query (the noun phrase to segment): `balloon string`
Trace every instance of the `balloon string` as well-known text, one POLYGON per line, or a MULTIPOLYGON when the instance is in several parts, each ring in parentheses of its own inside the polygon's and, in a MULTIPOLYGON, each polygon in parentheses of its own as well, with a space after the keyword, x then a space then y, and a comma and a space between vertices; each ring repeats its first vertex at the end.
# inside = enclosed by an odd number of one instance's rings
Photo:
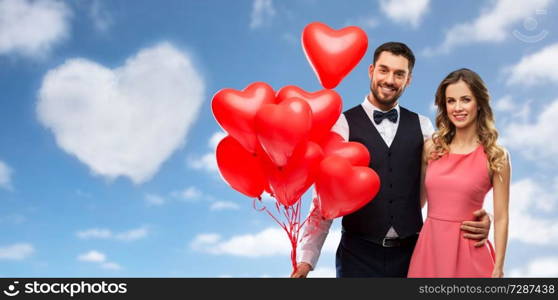
POLYGON ((317 209, 317 208, 315 205, 310 213, 304 220, 300 226, 302 228, 309 220, 312 215, 314 215, 317 209))
POLYGON ((286 219, 290 221, 291 219, 289 214, 290 208, 291 207, 285 207, 287 206, 283 207, 286 208, 282 211, 286 219))
POLYGON ((297 258, 297 250, 299 233, 301 228, 300 225, 300 215, 301 199, 298 199, 294 206, 289 207, 289 225, 291 230, 291 234, 290 234, 292 250, 291 253, 291 260, 293 267, 293 272, 296 272, 297 266, 296 260, 297 258))
POLYGON ((260 197, 253 199, 253 208, 259 212, 264 211, 274 219, 276 223, 277 223, 283 228, 286 230, 286 225, 285 227, 284 223, 279 220, 268 210, 266 206, 262 204, 262 208, 258 208, 256 204, 259 201, 261 204, 261 197, 260 197))
POLYGON ((279 220, 266 208, 265 210, 267 214, 271 216, 275 221, 277 223, 287 232, 288 235, 289 233, 286 226, 283 222, 279 220))
POLYGON ((260 197, 253 199, 253 208, 256 210, 260 212, 265 210, 266 209, 265 205, 262 204, 262 208, 257 208, 257 207, 256 203, 259 202, 261 203, 262 201, 261 202, 261 197, 260 197))
MULTIPOLYGON (((265 211, 287 234, 291 247, 291 261, 293 272, 296 272, 297 266, 297 248, 300 231, 309 218, 308 217, 301 223, 301 218, 300 214, 301 208, 301 199, 297 200, 294 205, 288 206, 283 205, 276 201, 275 205, 278 215, 284 216, 286 220, 286 223, 280 220, 264 205, 262 203, 261 197, 259 197, 253 200, 253 208, 258 211, 265 211), (258 209, 257 202, 259 202, 262 206, 258 209)), ((315 207, 312 212, 313 214, 315 207)))

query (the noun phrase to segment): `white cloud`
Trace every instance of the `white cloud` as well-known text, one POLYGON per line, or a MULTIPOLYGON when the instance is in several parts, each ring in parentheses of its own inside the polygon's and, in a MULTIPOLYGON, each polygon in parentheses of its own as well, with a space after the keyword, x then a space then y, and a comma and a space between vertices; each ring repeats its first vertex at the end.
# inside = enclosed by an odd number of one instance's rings
POLYGON ((514 269, 509 273, 510 277, 546 277, 544 278, 553 277, 558 277, 558 257, 549 256, 551 257, 541 257, 531 260, 526 266, 514 269))
POLYGON ((219 242, 221 238, 221 236, 217 234, 213 233, 203 233, 205 234, 200 234, 196 236, 192 242, 191 241, 190 246, 193 250, 200 251, 204 251, 208 248, 207 247, 215 244, 219 242))
POLYGON ((226 137, 227 135, 226 133, 222 131, 218 131, 213 134, 212 135, 209 140, 208 145, 210 147, 213 149, 216 149, 220 141, 226 137))
POLYGON ((106 31, 109 29, 113 22, 112 18, 109 13, 101 4, 100 0, 93 0, 91 4, 89 11, 89 15, 93 22, 95 29, 102 32, 106 31))
POLYGON ((203 234, 199 235, 192 241, 191 245, 192 249, 201 252, 217 255, 229 255, 247 257, 256 257, 280 255, 285 255, 290 254, 291 248, 286 234, 281 228, 269 228, 255 234, 249 234, 234 236, 227 240, 223 240, 220 235, 214 234, 203 234))
POLYGON ((204 98, 204 82, 197 70, 193 66, 191 58, 168 43, 162 43, 151 48, 143 49, 136 55, 128 59, 124 65, 112 70, 84 58, 70 59, 60 66, 48 72, 44 78, 40 89, 37 112, 40 122, 54 133, 57 144, 66 152, 73 155, 90 167, 93 173, 113 179, 119 176, 127 176, 136 184, 142 183, 150 179, 158 170, 161 164, 185 141, 188 131, 195 120, 204 98))
POLYGON ((197 158, 194 158, 190 157, 187 162, 190 167, 197 170, 204 170, 208 172, 218 172, 218 168, 216 160, 215 153, 207 153, 202 156, 197 158))
MULTIPOLYGON (((510 189, 509 220, 509 239, 535 246, 558 246, 558 220, 554 217, 549 217, 549 215, 556 214, 558 205, 558 185, 546 185, 529 178, 512 183, 510 189)), ((485 201, 485 207, 487 211, 493 212, 493 195, 491 190, 485 201)))
POLYGON ((114 262, 108 261, 107 262, 107 258, 105 254, 96 250, 90 250, 90 251, 82 254, 77 257, 78 261, 89 262, 98 264, 101 268, 109 270, 120 270, 123 268, 118 264, 114 262))
POLYGON ((497 127, 501 129, 500 136, 500 143, 507 144, 506 137, 509 133, 505 131, 508 125, 515 124, 527 124, 532 120, 533 116, 531 112, 538 99, 528 98, 521 98, 521 100, 515 99, 511 95, 506 95, 494 101, 492 105, 496 120, 497 120, 497 127))
POLYGON ((200 198, 202 196, 202 192, 200 190, 193 186, 190 186, 182 191, 179 195, 182 198, 186 200, 192 200, 200 198))
POLYGON ((537 52, 524 57, 516 64, 505 69, 505 71, 509 76, 507 81, 507 85, 533 86, 540 85, 554 84, 558 83, 558 43, 555 43, 544 48, 537 52))
POLYGON ((13 171, 8 165, 1 161, 0 162, 0 188, 3 188, 8 190, 12 190, 12 181, 11 179, 13 171))
POLYGON ((112 232, 108 229, 104 229, 94 228, 92 229, 85 230, 83 231, 79 231, 77 234, 78 238, 83 239, 96 239, 94 238, 101 239, 107 239, 112 237, 112 232))
POLYGON ((272 20, 276 13, 273 5, 272 0, 254 0, 252 8, 251 17, 250 28, 253 29, 260 28, 266 24, 270 24, 272 20))
POLYGON ((495 1, 489 1, 490 6, 481 9, 481 13, 477 18, 470 22, 455 25, 446 32, 444 41, 437 48, 427 48, 424 53, 427 55, 433 55, 441 53, 446 54, 456 47, 472 43, 491 43, 502 42, 513 33, 513 26, 534 15, 539 10, 545 10, 552 0, 497 0, 495 1))
POLYGON ((268 193, 269 192, 264 191, 261 196, 262 200, 262 202, 266 203, 270 203, 275 204, 277 200, 268 193))
POLYGON ((496 111, 508 112, 512 112, 516 109, 516 105, 514 104, 511 96, 507 95, 495 101, 493 106, 496 111))
POLYGON ((212 196, 203 192, 198 188, 194 186, 190 186, 181 190, 170 192, 168 200, 161 197, 157 195, 146 195, 146 201, 148 206, 161 205, 168 203, 173 203, 177 202, 188 203, 192 204, 195 203, 208 203, 210 211, 229 210, 236 210, 241 209, 239 205, 233 202, 229 201, 225 201, 219 200, 212 196))
POLYGON ((145 201, 148 207, 149 206, 160 206, 162 205, 166 202, 164 198, 158 195, 151 194, 147 194, 145 197, 145 201))
POLYGON ((545 109, 539 113, 533 123, 526 120, 514 121, 506 125, 502 133, 502 144, 513 150, 517 153, 521 153, 524 157, 542 165, 554 165, 558 164, 558 141, 555 137, 557 128, 556 121, 556 117, 558 114, 558 99, 545 105, 545 109))
POLYGON ((168 197, 164 198, 158 195, 150 194, 146 195, 146 202, 148 206, 158 206, 163 205, 169 203, 181 202, 190 203, 194 203, 212 201, 216 200, 210 195, 207 195, 198 188, 194 186, 190 186, 179 190, 173 191, 169 193, 168 197))
POLYGON ((86 192, 79 189, 78 188, 75 192, 77 196, 87 198, 92 198, 93 196, 89 193, 86 192))
POLYGON ((280 38, 289 44, 295 46, 293 45, 298 45, 300 42, 298 38, 292 33, 283 33, 280 38))
POLYGON ((190 186, 180 191, 175 191, 171 193, 171 196, 177 198, 182 201, 187 202, 196 202, 200 200, 201 200, 204 195, 203 192, 194 186, 190 186))
POLYGON ((200 157, 192 157, 188 158, 187 162, 190 168, 208 171, 206 172, 217 174, 218 172, 218 168, 217 164, 215 151, 218 144, 221 140, 227 136, 226 132, 220 131, 216 131, 218 132, 213 133, 209 140, 208 145, 212 152, 209 152, 200 157))
POLYGON ((209 210, 212 211, 235 210, 239 210, 241 206, 237 203, 230 201, 219 200, 214 197, 210 195, 205 195, 200 191, 193 187, 191 187, 179 194, 182 198, 188 202, 192 202, 202 198, 202 195, 206 202, 209 202, 209 210))
MULTIPOLYGON (((262 257, 280 255, 290 255, 291 251, 291 246, 285 231, 278 227, 274 229, 270 227, 258 233, 233 236, 225 240, 220 235, 213 233, 197 235, 190 245, 193 250, 214 255, 228 255, 246 257, 262 257)), ((335 253, 340 239, 340 231, 336 230, 332 230, 328 236, 322 249, 322 253, 335 253)))
POLYGON ((80 255, 79 254, 78 259, 79 261, 90 262, 94 262, 101 263, 105 261, 107 259, 106 258, 105 254, 102 253, 95 250, 92 250, 88 252, 80 255))
POLYGON ((308 275, 309 278, 335 278, 336 276, 336 270, 332 268, 326 267, 319 267, 321 268, 317 268, 310 272, 308 275))
POLYGON ((380 0, 380 8, 382 12, 384 12, 389 19, 396 23, 404 24, 406 23, 410 25, 414 28, 417 28, 420 24, 422 17, 428 12, 429 6, 429 0, 380 0))
POLYGON ((372 16, 363 16, 365 17, 352 18, 348 20, 345 22, 344 27, 351 26, 357 26, 362 28, 363 29, 372 29, 378 27, 380 24, 380 22, 376 17, 372 16))
POLYGON ((106 262, 101 264, 101 268, 109 270, 121 270, 122 268, 119 264, 112 262, 106 262))
POLYGON ((130 230, 125 232, 119 233, 115 235, 115 239, 123 241, 133 241, 145 238, 148 234, 149 233, 148 229, 144 227, 145 228, 139 228, 130 230))
POLYGON ((0 260, 22 260, 32 255, 35 251, 34 247, 30 244, 26 243, 18 243, 13 245, 3 246, 0 247, 0 260))
POLYGON ((28 0, 0 0, 0 55, 5 54, 14 54, 32 57, 42 57, 46 56, 53 46, 68 37, 70 29, 69 20, 71 16, 71 11, 63 1, 47 0, 34 1, 28 0))
POLYGON ((145 238, 149 234, 149 230, 145 227, 141 227, 118 233, 113 233, 110 229, 98 228, 94 228, 81 231, 76 233, 77 237, 81 239, 112 239, 122 241, 133 241, 145 238))
POLYGON ((338 229, 331 228, 322 248, 321 253, 336 253, 341 237, 341 231, 342 230, 338 229))
POLYGON ((213 202, 210 206, 210 210, 214 211, 223 210, 239 210, 240 208, 240 206, 236 203, 228 201, 215 201, 217 202, 213 202))

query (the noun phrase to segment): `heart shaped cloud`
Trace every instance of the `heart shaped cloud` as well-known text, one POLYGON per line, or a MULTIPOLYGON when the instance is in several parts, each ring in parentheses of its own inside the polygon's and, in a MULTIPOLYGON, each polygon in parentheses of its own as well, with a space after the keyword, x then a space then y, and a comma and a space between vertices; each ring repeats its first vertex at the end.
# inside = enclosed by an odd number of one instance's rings
POLYGON ((141 183, 150 179, 157 171, 162 163, 184 142, 189 129, 195 120, 204 98, 204 80, 194 67, 191 58, 168 43, 162 43, 151 48, 143 49, 137 54, 127 60, 123 66, 114 69, 110 69, 89 60, 80 58, 67 60, 64 64, 48 72, 45 76, 40 89, 37 110, 39 121, 53 132, 57 143, 64 151, 75 156, 89 167, 96 174, 105 176, 111 179, 121 176, 127 176, 135 183, 141 183))

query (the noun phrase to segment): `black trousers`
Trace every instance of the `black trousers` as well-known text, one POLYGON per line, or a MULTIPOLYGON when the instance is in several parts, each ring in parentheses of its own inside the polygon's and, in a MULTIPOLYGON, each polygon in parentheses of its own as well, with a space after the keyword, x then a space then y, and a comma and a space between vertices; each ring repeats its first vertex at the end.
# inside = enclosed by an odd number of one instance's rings
POLYGON ((411 257, 417 240, 409 244, 397 247, 383 247, 373 242, 351 234, 343 233, 336 254, 336 277, 407 277, 407 274, 411 257))

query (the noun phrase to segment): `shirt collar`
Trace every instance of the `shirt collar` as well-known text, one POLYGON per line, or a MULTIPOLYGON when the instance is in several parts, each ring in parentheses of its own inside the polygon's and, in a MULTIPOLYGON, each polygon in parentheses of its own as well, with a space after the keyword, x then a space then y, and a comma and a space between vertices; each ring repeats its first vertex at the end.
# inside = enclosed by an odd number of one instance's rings
MULTIPOLYGON (((369 96, 367 95, 366 95, 362 104, 362 105, 364 109, 367 113, 369 116, 373 115, 373 111, 376 110, 383 112, 387 112, 378 108, 369 101, 367 97, 369 96)), ((399 103, 397 103, 394 108, 395 108, 399 116, 400 112, 400 108, 399 103)))

